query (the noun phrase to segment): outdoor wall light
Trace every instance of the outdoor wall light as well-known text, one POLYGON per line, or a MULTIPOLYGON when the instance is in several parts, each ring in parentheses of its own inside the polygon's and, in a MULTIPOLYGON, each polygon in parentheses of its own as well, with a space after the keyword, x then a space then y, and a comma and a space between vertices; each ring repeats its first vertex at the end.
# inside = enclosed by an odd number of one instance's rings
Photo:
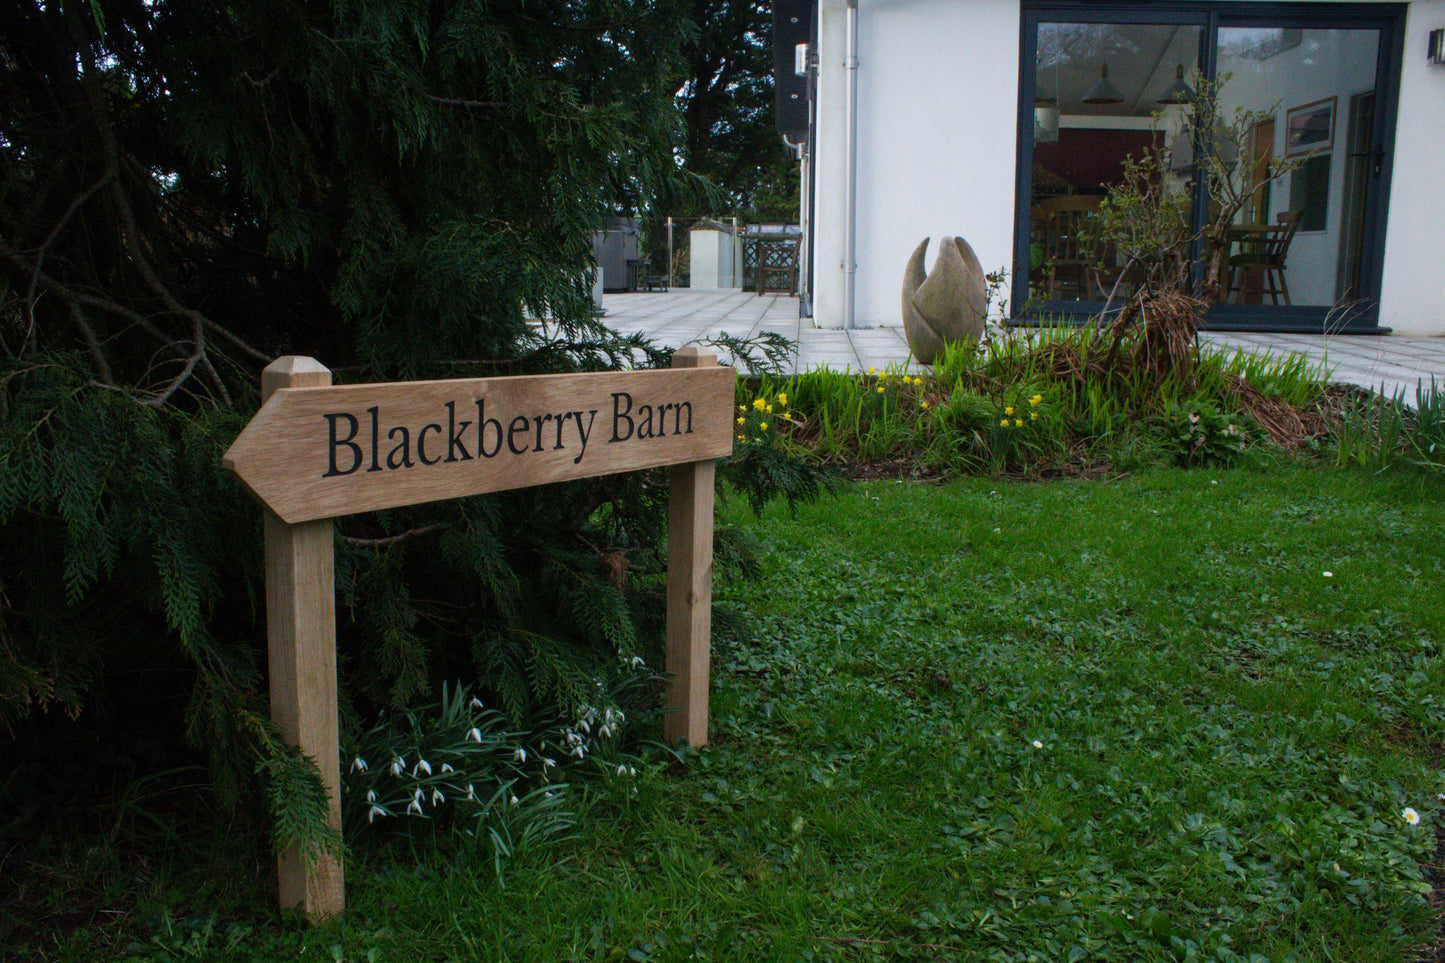
POLYGON ((1100 105, 1115 104, 1122 102, 1124 96, 1108 80, 1109 73, 1107 63, 1101 65, 1101 73, 1100 80, 1092 87, 1088 91, 1082 99, 1083 103, 1100 105))
POLYGON ((1176 67, 1176 74, 1174 83, 1158 98, 1157 102, 1161 104, 1174 105, 1190 103, 1194 100, 1195 92, 1185 83, 1184 78, 1183 66, 1179 63, 1176 67))
POLYGON ((1428 45, 1427 62, 1431 65, 1445 65, 1445 29, 1436 29, 1429 32, 1428 37, 1428 45))

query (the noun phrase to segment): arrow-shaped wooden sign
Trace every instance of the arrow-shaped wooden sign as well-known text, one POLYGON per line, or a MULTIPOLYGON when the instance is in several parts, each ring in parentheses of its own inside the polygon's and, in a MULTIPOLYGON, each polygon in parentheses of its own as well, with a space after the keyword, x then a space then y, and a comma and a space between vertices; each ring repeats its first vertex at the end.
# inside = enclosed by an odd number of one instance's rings
POLYGON ((223 464, 280 518, 290 524, 366 511, 567 480, 722 457, 731 452, 734 370, 726 367, 448 380, 282 389, 271 396, 223 456, 223 464))

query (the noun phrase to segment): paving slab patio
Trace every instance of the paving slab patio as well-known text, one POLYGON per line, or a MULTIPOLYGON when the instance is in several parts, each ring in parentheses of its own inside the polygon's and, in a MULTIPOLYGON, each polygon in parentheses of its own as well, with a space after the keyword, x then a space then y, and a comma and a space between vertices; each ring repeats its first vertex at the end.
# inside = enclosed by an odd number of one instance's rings
MULTIPOLYGON (((605 294, 603 320, 613 329, 626 333, 638 332, 671 348, 726 335, 747 339, 768 331, 780 334, 798 344, 792 370, 809 370, 822 367, 856 372, 910 364, 910 356, 901 326, 846 330, 817 328, 810 319, 801 317, 798 298, 777 294, 762 295, 725 289, 676 289, 666 292, 605 294)), ((1429 388, 1436 381, 1445 386, 1445 338, 1425 337, 1204 332, 1200 342, 1250 352, 1297 353, 1322 366, 1334 382, 1357 385, 1414 403, 1417 387, 1429 388)))

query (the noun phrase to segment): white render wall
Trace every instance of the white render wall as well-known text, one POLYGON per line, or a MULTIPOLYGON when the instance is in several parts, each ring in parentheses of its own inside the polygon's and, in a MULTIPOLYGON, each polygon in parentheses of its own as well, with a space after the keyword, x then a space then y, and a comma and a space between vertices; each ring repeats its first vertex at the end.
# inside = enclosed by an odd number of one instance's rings
MULTIPOLYGON (((1005 267, 1011 258, 1018 100, 1020 7, 1017 0, 859 0, 857 259, 855 324, 860 327, 901 324, 900 297, 903 269, 910 254, 923 237, 932 237, 927 264, 931 267, 940 236, 959 235, 970 241, 986 271, 1005 267)), ((815 227, 814 318, 820 327, 842 327, 846 144, 844 140, 844 1, 820 0, 817 166, 818 187, 813 215, 815 227)))
MULTIPOLYGON (((1017 138, 1020 0, 859 0, 856 326, 899 325, 902 267, 919 240, 932 237, 927 264, 931 268, 939 237, 955 233, 970 241, 985 269, 1011 268, 1017 138)), ((1379 323, 1401 334, 1445 336, 1445 70, 1425 64, 1426 36, 1431 29, 1445 28, 1445 0, 1413 0, 1408 6, 1379 323)), ((814 319, 821 328, 844 326, 845 98, 844 42, 845 0, 820 0, 817 153, 815 206, 814 319)))
POLYGON ((1445 336, 1445 66, 1429 66, 1426 61, 1427 37, 1431 29, 1445 28, 1445 0, 1418 0, 1409 4, 1407 15, 1382 286, 1380 323, 1403 335, 1445 336))

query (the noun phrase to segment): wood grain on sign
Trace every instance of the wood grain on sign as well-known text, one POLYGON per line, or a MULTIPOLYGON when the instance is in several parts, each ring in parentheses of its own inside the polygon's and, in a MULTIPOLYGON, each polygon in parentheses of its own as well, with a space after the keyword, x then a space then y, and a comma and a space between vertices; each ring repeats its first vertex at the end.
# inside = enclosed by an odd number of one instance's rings
POLYGON ((309 388, 285 388, 274 392, 226 453, 222 461, 279 517, 290 524, 372 510, 721 457, 731 453, 734 371, 730 366, 607 373, 486 378, 309 388))

